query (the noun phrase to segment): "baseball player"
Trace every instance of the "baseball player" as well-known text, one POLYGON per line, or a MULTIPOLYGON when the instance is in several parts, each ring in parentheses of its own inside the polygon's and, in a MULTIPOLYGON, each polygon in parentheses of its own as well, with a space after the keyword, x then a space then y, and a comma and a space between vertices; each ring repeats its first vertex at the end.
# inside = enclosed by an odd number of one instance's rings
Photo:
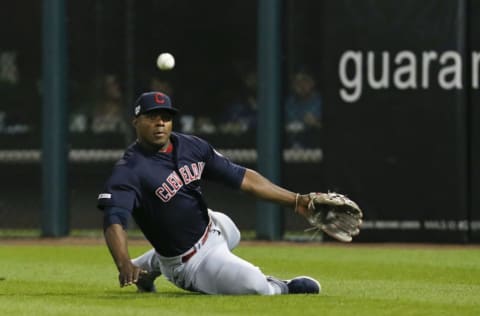
POLYGON ((267 295, 305 293, 314 294, 321 292, 320 284, 314 279, 304 276, 287 281, 264 275, 259 268, 235 255, 231 251, 240 242, 240 231, 227 215, 209 209, 201 191, 200 180, 205 179, 220 182, 234 189, 240 189, 257 197, 291 207, 301 215, 307 216, 309 195, 301 195, 277 186, 255 171, 233 163, 219 153, 207 142, 194 136, 172 132, 172 118, 178 112, 167 95, 159 92, 142 93, 135 103, 133 124, 136 130, 137 140, 127 148, 122 158, 118 161, 98 198, 98 208, 103 211, 104 233, 106 242, 119 272, 119 282, 121 287, 135 284, 140 292, 155 292, 154 278, 162 275, 178 287, 186 290, 209 294, 256 294, 267 295), (128 252, 126 227, 131 215, 154 249, 132 260, 128 252))

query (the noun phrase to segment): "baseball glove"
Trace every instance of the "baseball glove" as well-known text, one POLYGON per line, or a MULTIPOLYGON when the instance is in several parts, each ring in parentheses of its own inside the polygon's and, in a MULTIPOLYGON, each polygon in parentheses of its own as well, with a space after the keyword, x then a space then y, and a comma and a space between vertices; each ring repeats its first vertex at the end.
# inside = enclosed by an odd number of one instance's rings
POLYGON ((310 214, 306 217, 308 221, 312 226, 309 230, 321 231, 338 240, 344 242, 351 242, 352 237, 359 234, 359 228, 362 222, 363 213, 357 204, 344 195, 336 193, 328 193, 309 193, 309 198, 308 209, 310 214))

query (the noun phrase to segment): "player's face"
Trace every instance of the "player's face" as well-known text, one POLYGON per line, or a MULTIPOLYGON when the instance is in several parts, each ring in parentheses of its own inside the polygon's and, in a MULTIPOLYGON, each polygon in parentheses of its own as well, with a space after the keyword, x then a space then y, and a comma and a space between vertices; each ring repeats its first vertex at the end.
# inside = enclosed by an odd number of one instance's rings
POLYGON ((173 116, 170 112, 163 110, 155 110, 142 114, 134 119, 133 123, 136 129, 137 137, 140 142, 146 145, 156 148, 160 150, 164 149, 168 146, 173 124, 172 122, 173 116))

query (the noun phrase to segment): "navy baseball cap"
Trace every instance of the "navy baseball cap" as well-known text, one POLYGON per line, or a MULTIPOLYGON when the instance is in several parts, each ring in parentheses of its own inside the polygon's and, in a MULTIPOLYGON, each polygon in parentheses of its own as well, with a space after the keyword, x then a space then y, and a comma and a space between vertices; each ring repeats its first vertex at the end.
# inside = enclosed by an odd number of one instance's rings
POLYGON ((141 94, 135 103, 134 109, 134 113, 135 117, 150 111, 163 109, 175 114, 179 111, 178 109, 173 107, 171 103, 171 100, 169 96, 163 93, 159 92, 147 92, 142 94, 141 94))

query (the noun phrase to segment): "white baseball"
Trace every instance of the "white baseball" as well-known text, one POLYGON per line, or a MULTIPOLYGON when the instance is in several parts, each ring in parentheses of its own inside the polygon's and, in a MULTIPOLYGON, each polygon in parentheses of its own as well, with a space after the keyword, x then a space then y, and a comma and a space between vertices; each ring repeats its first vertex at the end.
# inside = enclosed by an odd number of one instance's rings
POLYGON ((171 70, 175 65, 175 60, 172 54, 168 53, 163 53, 159 55, 157 59, 157 67, 161 70, 171 70))

